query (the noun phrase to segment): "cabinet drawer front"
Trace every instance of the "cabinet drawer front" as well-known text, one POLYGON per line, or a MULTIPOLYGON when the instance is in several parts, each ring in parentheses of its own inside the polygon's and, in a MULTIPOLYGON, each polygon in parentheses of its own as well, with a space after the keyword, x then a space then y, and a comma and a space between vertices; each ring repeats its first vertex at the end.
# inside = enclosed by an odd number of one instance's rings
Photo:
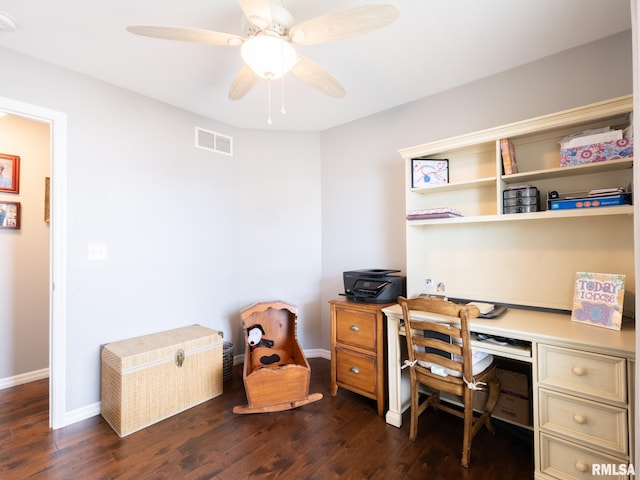
POLYGON ((371 395, 375 395, 377 391, 376 378, 376 363, 375 358, 336 348, 336 357, 337 361, 336 374, 338 384, 349 387, 353 387, 362 393, 367 393, 371 395))
POLYGON ((371 312, 363 312, 346 309, 336 309, 336 342, 357 346, 375 352, 376 350, 376 314, 371 312))
POLYGON ((624 358, 610 356, 545 345, 539 345, 539 385, 548 386, 572 393, 573 392, 594 398, 626 405, 627 400, 626 377, 626 364, 624 358))
POLYGON ((622 408, 607 405, 551 391, 539 389, 540 413, 540 429, 568 436, 599 449, 604 448, 616 454, 626 455, 628 451, 627 410, 622 408))
POLYGON ((621 470, 621 465, 626 470, 628 465, 627 461, 592 450, 542 433, 541 437, 541 471, 554 478, 571 479, 587 479, 600 478, 599 474, 608 469, 606 479, 629 479, 625 474, 610 475, 621 470))

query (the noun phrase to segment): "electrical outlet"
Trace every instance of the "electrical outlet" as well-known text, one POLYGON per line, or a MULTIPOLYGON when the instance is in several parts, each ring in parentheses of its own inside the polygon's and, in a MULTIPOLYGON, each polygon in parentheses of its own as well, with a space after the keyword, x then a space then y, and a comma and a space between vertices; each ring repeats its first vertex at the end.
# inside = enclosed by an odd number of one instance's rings
POLYGON ((107 259, 107 244, 88 244, 88 260, 92 261, 105 260, 107 259))

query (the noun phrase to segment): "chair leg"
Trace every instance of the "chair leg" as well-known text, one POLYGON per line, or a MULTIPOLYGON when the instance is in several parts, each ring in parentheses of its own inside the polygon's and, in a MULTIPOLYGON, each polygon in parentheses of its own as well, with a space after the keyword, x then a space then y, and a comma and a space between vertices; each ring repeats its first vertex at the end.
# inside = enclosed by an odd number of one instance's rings
POLYGON ((415 442, 417 435, 419 412, 419 392, 417 386, 414 388, 412 385, 411 394, 411 404, 410 427, 409 439, 415 442))
POLYGON ((494 409, 499 399, 500 395, 500 387, 499 382, 495 379, 493 379, 488 382, 489 390, 489 396, 486 404, 485 411, 488 415, 486 416, 485 423, 486 428, 492 433, 495 433, 495 429, 491 421, 491 416, 494 409))
POLYGON ((471 445, 474 434, 473 429, 473 397, 470 391, 465 391, 464 396, 464 420, 463 445, 461 463, 462 467, 468 468, 470 460, 471 445))

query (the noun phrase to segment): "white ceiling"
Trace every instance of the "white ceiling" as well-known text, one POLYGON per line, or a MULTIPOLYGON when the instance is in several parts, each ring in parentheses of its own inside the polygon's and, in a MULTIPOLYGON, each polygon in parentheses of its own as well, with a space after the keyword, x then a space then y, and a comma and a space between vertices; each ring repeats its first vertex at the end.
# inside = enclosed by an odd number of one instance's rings
MULTIPOLYGON (((280 113, 281 83, 275 80, 272 86, 272 126, 267 125, 267 82, 263 79, 240 101, 232 101, 227 98, 229 87, 243 65, 238 47, 218 47, 135 36, 124 29, 128 25, 144 24, 192 27, 242 35, 241 10, 236 0, 0 0, 0 11, 11 16, 18 26, 15 33, 0 32, 0 45, 211 118, 243 128, 319 131, 412 101, 631 28, 630 0, 385 0, 399 7, 400 19, 386 28, 355 37, 317 46, 297 47, 300 53, 329 71, 347 90, 343 99, 327 97, 290 74, 284 77, 285 116, 280 113)), ((370 3, 386 3, 373 0, 283 0, 284 5, 294 16, 297 23, 325 14, 370 3)))

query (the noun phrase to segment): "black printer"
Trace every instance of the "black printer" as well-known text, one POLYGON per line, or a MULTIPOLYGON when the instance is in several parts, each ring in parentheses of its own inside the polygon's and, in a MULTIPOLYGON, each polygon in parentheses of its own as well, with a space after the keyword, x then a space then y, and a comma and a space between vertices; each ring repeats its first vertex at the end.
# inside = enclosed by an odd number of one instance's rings
POLYGON ((343 272, 344 288, 347 299, 355 302, 380 304, 397 302, 398 296, 406 296, 406 277, 391 274, 400 272, 400 270, 372 269, 363 269, 361 270, 347 271, 343 272))

